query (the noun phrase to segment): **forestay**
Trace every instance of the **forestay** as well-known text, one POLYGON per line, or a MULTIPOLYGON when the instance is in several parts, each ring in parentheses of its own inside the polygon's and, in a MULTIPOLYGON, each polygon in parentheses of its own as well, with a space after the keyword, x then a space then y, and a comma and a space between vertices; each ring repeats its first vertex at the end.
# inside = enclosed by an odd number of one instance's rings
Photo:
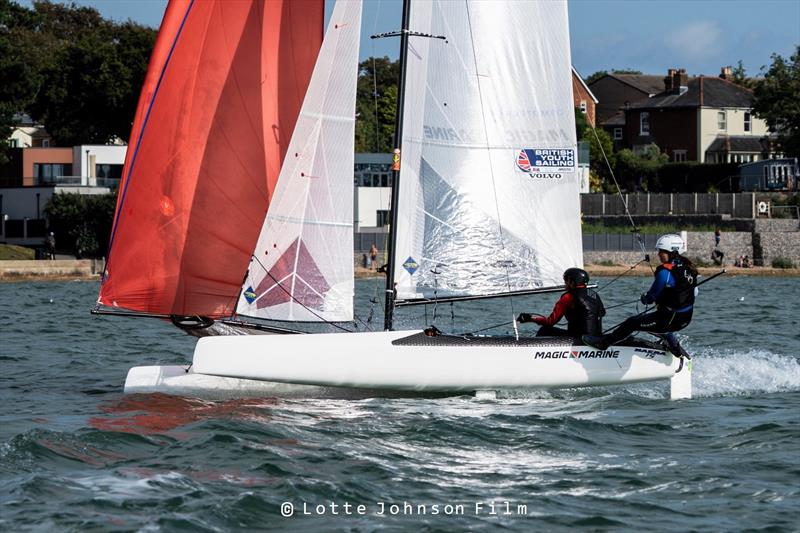
POLYGON ((395 277, 399 300, 435 296, 489 295, 561 285, 563 269, 582 265, 579 195, 568 26, 566 2, 493 0, 484 2, 422 1, 411 5, 410 27, 413 31, 445 36, 447 40, 411 38, 409 47, 395 251, 395 277))
POLYGON ((335 6, 277 185, 238 302, 237 313, 266 319, 305 321, 344 321, 353 319, 353 185, 355 102, 361 17, 361 2, 337 2, 335 6))

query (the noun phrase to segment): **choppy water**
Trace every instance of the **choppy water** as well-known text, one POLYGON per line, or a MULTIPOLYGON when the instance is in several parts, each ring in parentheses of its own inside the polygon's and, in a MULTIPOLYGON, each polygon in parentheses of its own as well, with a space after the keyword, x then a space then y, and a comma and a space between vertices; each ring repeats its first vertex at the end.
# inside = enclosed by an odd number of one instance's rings
MULTIPOLYGON (((800 279, 722 278, 705 286, 694 323, 684 332, 684 343, 694 355, 695 400, 668 402, 665 384, 515 394, 489 403, 466 397, 431 400, 258 400, 211 402, 155 395, 123 396, 121 390, 126 370, 133 365, 187 361, 195 342, 159 321, 89 316, 98 284, 86 282, 6 283, 0 291, 0 530, 77 531, 386 530, 597 530, 798 531, 800 511, 800 279), (283 517, 291 504, 294 516, 283 517)), ((452 322, 449 305, 437 308, 437 325, 444 330, 478 329, 513 315, 507 302, 455 307, 452 322)), ((643 278, 623 279, 601 293, 608 306, 635 298, 650 281, 643 278)), ((514 301, 514 311, 548 311, 554 297, 514 301)), ((360 314, 366 318, 375 283, 368 280, 358 284, 360 314)), ((617 307, 605 324, 611 325, 633 310, 617 307)), ((408 324, 423 311, 404 312, 408 324)))

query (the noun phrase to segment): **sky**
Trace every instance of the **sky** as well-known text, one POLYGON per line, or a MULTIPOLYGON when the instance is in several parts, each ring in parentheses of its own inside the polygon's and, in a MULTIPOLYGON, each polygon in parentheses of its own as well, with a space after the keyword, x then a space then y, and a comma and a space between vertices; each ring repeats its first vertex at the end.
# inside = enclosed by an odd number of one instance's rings
MULTIPOLYGON (((573 66, 585 77, 599 70, 626 69, 638 70, 646 74, 665 75, 668 68, 685 68, 690 75, 718 75, 722 66, 735 66, 741 59, 748 75, 756 76, 771 61, 770 57, 774 52, 788 58, 800 43, 800 0, 568 0, 573 66)), ((368 35, 398 29, 400 24, 401 0, 364 0, 361 58, 386 55, 396 59, 399 45, 398 38, 370 40, 368 35)), ((76 4, 94 6, 104 17, 122 21, 130 19, 147 26, 159 27, 167 0, 74 0, 76 4)), ((326 0, 326 19, 332 9, 332 0, 326 0)), ((19 4, 30 5, 31 0, 17 0, 19 4)))

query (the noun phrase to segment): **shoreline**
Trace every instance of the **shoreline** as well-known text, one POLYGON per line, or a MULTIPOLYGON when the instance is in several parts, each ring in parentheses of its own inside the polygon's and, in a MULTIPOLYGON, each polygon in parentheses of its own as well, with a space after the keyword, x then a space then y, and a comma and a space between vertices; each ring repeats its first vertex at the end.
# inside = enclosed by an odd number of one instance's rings
MULTIPOLYGON (((48 271, 38 267, 45 261, 30 261, 37 267, 28 269, 18 264, 12 267, 4 265, 5 261, 0 261, 0 283, 9 282, 50 281, 100 281, 100 273, 92 273, 90 268, 73 268, 67 267, 48 271)), ((725 265, 719 267, 698 267, 701 276, 706 277, 716 274, 722 270, 726 269, 726 275, 735 276, 776 277, 800 277, 800 268, 783 269, 768 267, 757 267, 744 268, 725 265)), ((622 265, 608 265, 588 264, 584 267, 592 277, 613 277, 622 275, 641 276, 653 276, 653 270, 647 265, 639 265, 632 269, 628 266, 622 265)), ((357 279, 384 278, 383 274, 361 267, 355 267, 353 276, 357 279)))

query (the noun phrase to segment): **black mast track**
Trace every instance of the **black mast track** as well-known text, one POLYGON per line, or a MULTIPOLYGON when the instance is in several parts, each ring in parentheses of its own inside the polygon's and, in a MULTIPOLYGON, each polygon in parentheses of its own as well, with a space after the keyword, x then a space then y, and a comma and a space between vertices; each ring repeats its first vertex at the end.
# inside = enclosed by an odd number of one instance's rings
MULTIPOLYGON (((385 311, 384 330, 391 330, 393 326, 393 317, 395 293, 394 281, 396 264, 394 260, 395 244, 398 220, 398 202, 400 166, 395 164, 393 170, 391 204, 391 218, 387 248, 385 311)), ((398 99, 394 145, 396 156, 401 159, 398 163, 402 164, 402 136, 404 105, 404 98, 407 68, 407 54, 409 34, 410 6, 410 0, 404 0, 400 36, 400 75, 398 83, 398 99)))

